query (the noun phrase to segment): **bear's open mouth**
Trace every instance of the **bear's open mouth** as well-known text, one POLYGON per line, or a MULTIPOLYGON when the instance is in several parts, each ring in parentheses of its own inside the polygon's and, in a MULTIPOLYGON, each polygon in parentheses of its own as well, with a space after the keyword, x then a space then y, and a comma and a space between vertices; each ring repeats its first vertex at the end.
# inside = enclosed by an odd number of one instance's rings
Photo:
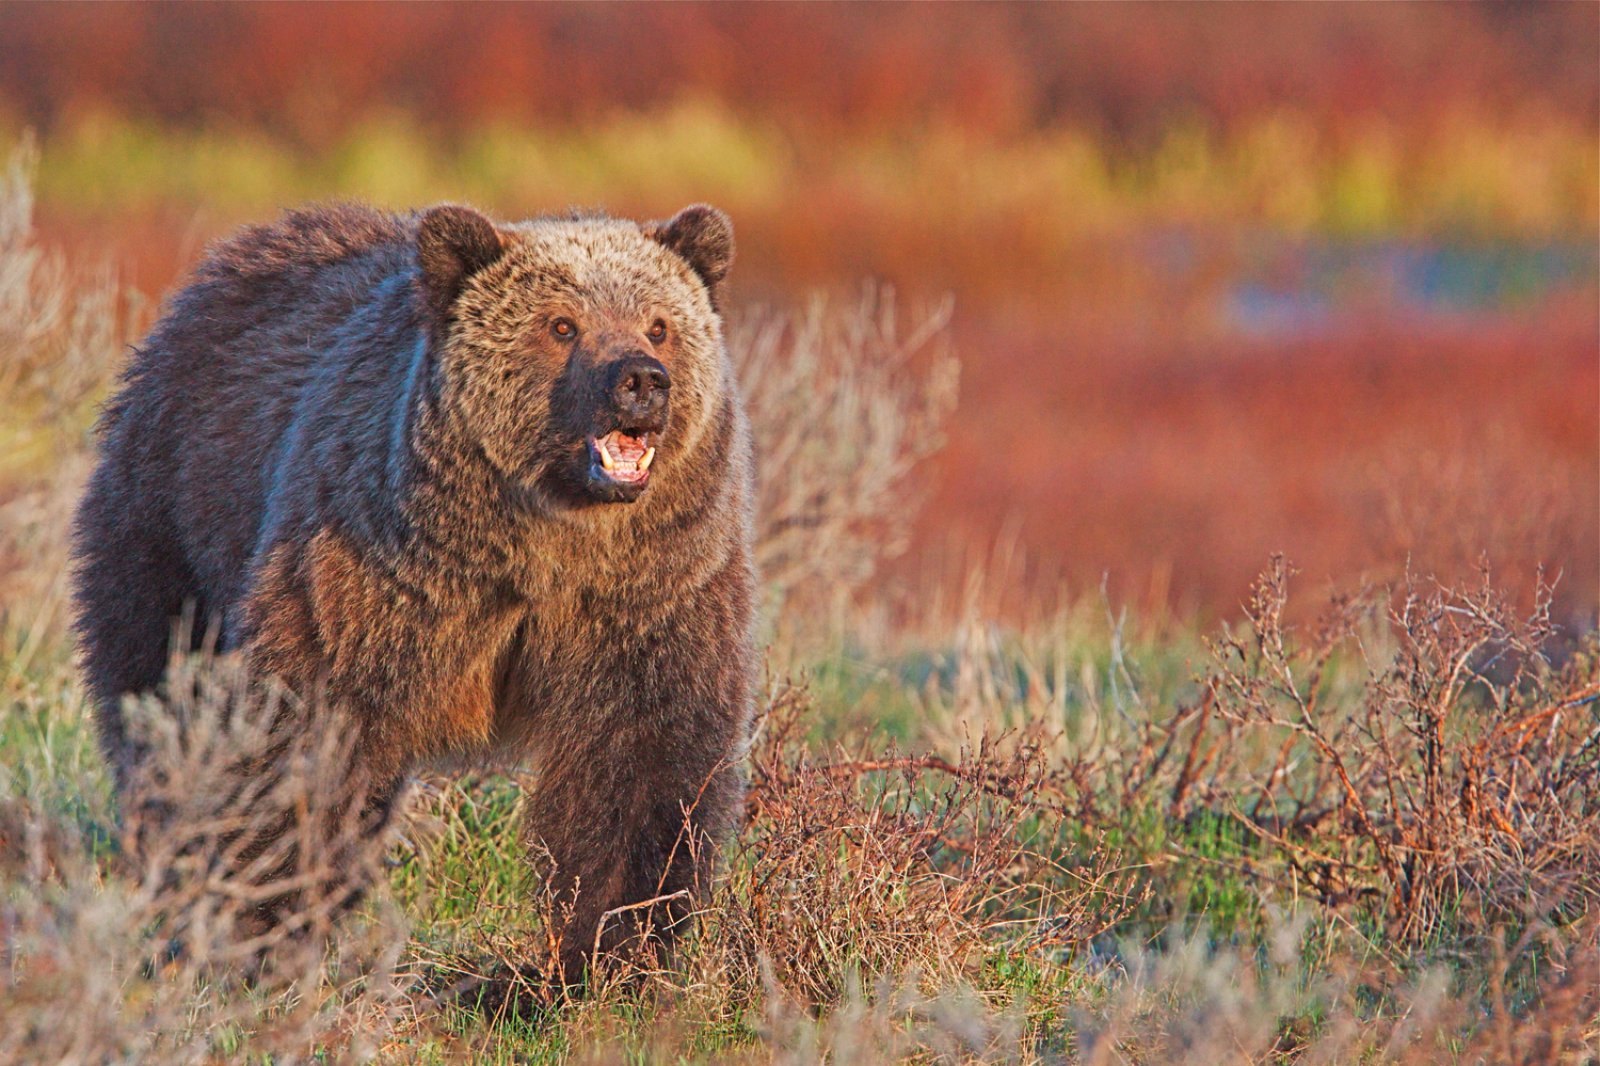
POLYGON ((655 457, 654 438, 658 435, 648 431, 631 431, 616 429, 598 438, 590 438, 588 442, 593 456, 593 463, 612 481, 630 484, 641 484, 648 480, 650 467, 655 457))

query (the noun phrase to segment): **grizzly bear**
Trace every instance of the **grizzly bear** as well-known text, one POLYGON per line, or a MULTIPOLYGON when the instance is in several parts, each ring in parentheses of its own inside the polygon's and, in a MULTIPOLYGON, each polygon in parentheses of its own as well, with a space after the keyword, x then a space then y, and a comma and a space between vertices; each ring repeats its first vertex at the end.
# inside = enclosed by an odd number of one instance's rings
POLYGON ((447 205, 404 216, 347 204, 306 210, 242 232, 212 249, 136 353, 101 421, 101 454, 75 521, 76 614, 82 657, 104 751, 123 783, 141 757, 122 723, 126 695, 159 690, 177 617, 191 611, 258 676, 353 715, 359 771, 391 797, 410 771, 436 761, 504 755, 533 765, 527 829, 570 916, 561 937, 561 969, 580 974, 594 945, 619 951, 646 926, 669 936, 742 808, 739 762, 753 705, 752 457, 749 430, 721 331, 722 286, 733 256, 732 225, 721 211, 699 204, 651 225, 581 213, 503 225, 468 207, 447 205))

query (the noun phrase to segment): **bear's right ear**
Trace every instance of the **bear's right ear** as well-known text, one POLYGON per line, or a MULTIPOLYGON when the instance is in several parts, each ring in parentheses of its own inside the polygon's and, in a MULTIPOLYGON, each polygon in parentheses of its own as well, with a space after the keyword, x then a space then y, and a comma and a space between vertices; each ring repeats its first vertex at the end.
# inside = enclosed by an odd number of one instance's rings
POLYGON ((495 262, 504 253, 504 244, 498 231, 489 219, 471 208, 454 205, 442 205, 430 209, 421 217, 417 240, 417 250, 423 288, 430 309, 440 317, 446 316, 468 278, 495 262))

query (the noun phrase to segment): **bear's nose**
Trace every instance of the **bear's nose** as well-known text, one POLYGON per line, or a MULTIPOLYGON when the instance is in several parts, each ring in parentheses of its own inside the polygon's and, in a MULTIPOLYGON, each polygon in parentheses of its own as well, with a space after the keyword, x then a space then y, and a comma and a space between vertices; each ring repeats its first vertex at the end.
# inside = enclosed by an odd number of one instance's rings
POLYGON ((607 386, 618 412, 624 419, 645 420, 659 418, 667 406, 670 377, 665 367, 657 360, 642 353, 633 353, 611 363, 607 372, 607 386))

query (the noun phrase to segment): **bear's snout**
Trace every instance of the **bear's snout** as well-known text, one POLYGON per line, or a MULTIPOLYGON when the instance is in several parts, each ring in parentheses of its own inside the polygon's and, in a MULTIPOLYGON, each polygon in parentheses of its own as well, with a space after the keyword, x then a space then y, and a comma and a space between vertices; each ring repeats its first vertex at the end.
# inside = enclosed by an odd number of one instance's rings
POLYGON ((632 350, 599 367, 601 391, 595 435, 588 437, 586 485, 591 497, 610 502, 630 502, 637 498, 649 483, 651 466, 656 456, 656 446, 668 425, 670 376, 663 363, 639 350, 632 350))
POLYGON ((665 426, 669 396, 670 376, 665 366, 656 359, 641 352, 633 352, 612 362, 606 372, 607 391, 619 422, 624 427, 658 432, 665 426))

